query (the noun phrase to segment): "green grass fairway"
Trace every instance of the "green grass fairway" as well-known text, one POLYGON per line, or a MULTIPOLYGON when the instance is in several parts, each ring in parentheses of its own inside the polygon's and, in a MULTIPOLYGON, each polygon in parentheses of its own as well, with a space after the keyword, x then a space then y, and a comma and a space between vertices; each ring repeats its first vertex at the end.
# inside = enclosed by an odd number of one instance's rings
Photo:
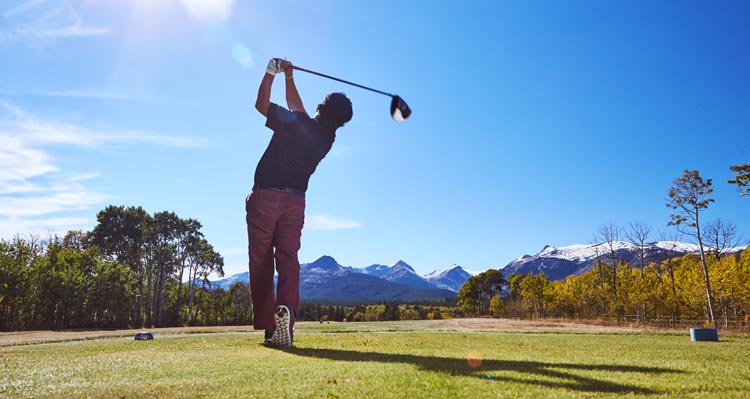
POLYGON ((156 331, 154 341, 134 341, 132 335, 75 341, 17 344, 0 347, 0 398, 10 398, 419 398, 580 398, 617 397, 750 398, 750 337, 720 334, 721 343, 691 343, 688 332, 672 333, 644 332, 636 330, 584 330, 529 323, 523 329, 490 324, 481 328, 426 322, 391 322, 387 323, 305 324, 298 327, 296 347, 288 350, 271 349, 260 345, 262 334, 253 332, 228 332, 180 334, 175 330, 156 331))

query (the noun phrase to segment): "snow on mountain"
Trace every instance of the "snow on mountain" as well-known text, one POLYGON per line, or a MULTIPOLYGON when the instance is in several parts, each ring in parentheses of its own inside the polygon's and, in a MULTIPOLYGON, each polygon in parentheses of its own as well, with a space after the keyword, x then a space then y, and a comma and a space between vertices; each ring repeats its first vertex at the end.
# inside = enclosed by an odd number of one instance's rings
POLYGON ((339 265, 333 257, 327 256, 323 256, 314 262, 300 265, 300 285, 309 284, 318 284, 335 277, 340 277, 352 272, 339 265))
MULTIPOLYGON (((653 243, 655 246, 666 250, 684 253, 698 252, 700 247, 696 244, 689 243, 677 241, 657 241, 659 242, 653 243)), ((740 250, 745 248, 739 248, 740 250)), ((729 252, 734 252, 733 250, 729 252)))
POLYGON ((417 274, 412 267, 400 259, 397 263, 391 266, 376 264, 367 267, 361 270, 362 273, 374 276, 393 282, 421 289, 434 289, 438 287, 417 274))
MULTIPOLYGON (((533 256, 525 255, 511 262, 502 269, 505 276, 515 273, 525 274, 527 273, 538 274, 542 271, 553 280, 561 280, 570 275, 579 275, 592 269, 598 259, 603 262, 609 262, 613 252, 616 260, 626 262, 632 267, 639 267, 641 262, 640 253, 640 246, 626 241, 615 241, 611 243, 605 243, 582 245, 573 245, 559 248, 547 245, 540 252, 533 256)), ((644 264, 661 262, 671 256, 680 256, 698 251, 698 246, 694 244, 676 241, 660 241, 649 243, 644 243, 644 264)), ((744 248, 737 248, 727 252, 735 252, 744 248)))
MULTIPOLYGON (((583 245, 580 244, 557 248, 547 245, 535 256, 562 259, 580 262, 588 261, 605 256, 612 250, 617 251, 624 251, 639 250, 639 245, 630 242, 622 241, 614 241, 611 249, 607 242, 603 243, 583 245)), ((677 241, 659 241, 650 243, 644 243, 644 249, 648 250, 661 249, 681 253, 686 253, 697 252, 699 249, 697 245, 689 243, 677 241)))
POLYGON ((455 263, 447 268, 440 270, 433 271, 425 276, 424 279, 431 283, 435 286, 457 292, 464 283, 471 277, 480 273, 473 271, 470 272, 455 263))
POLYGON ((378 277, 380 277, 386 274, 390 271, 390 266, 379 264, 374 264, 358 270, 361 273, 366 274, 378 277))
MULTIPOLYGON (((314 262, 301 265, 301 287, 308 294, 315 298, 326 298, 326 295, 337 295, 331 281, 341 284, 351 291, 348 295, 355 295, 357 290, 374 289, 379 285, 381 280, 407 288, 419 290, 419 294, 400 292, 401 298, 417 297, 432 290, 449 290, 455 293, 471 277, 482 272, 466 269, 456 264, 443 269, 434 271, 424 276, 419 276, 411 266, 401 260, 392 265, 374 264, 364 268, 339 265, 335 259, 329 256, 323 256, 314 262), (356 275, 368 276, 364 280, 356 275)), ((501 269, 505 277, 515 273, 523 274, 544 272, 553 280, 561 280, 570 275, 577 275, 591 270, 598 257, 602 262, 608 262, 612 252, 608 243, 599 244, 581 244, 562 247, 546 246, 536 255, 524 255, 516 259, 501 269)), ((698 245, 677 241, 660 241, 644 244, 646 264, 662 261, 670 256, 680 256, 698 251, 698 245)), ((640 249, 638 245, 624 241, 614 241, 611 246, 618 261, 626 261, 634 268, 640 266, 640 249)), ((245 272, 212 282, 211 289, 220 288, 228 290, 231 285, 237 282, 248 283, 248 273, 245 272)), ((743 250, 745 246, 726 251, 730 253, 743 250)), ((391 293, 398 291, 389 286, 387 291, 391 293)), ((369 294, 362 292, 362 298, 366 298, 369 294)))
MULTIPOLYGON (((610 252, 610 246, 605 243, 600 244, 580 245, 574 245, 558 248, 547 245, 536 255, 539 257, 554 258, 580 262, 587 261, 601 257, 605 254, 610 252)), ((623 241, 616 241, 611 244, 613 251, 637 249, 637 246, 631 243, 623 241)))
POLYGON ((369 266, 369 271, 380 275, 370 275, 367 268, 359 272, 340 266, 332 257, 324 256, 312 263, 301 266, 300 295, 302 299, 311 300, 366 301, 398 300, 403 301, 434 300, 440 300, 455 297, 455 293, 447 290, 440 289, 427 282, 415 273, 409 265, 401 261, 392 266, 376 265, 369 266))
MULTIPOLYGON (((411 266, 401 260, 392 266, 375 265, 371 270, 377 271, 381 276, 370 275, 363 269, 342 266, 333 258, 329 256, 323 256, 313 262, 300 265, 300 295, 302 300, 349 301, 378 301, 389 300, 408 301, 441 300, 455 297, 455 292, 437 287, 416 274, 411 266)), ((222 288, 226 290, 237 281, 248 283, 248 273, 246 272, 211 282, 211 289, 222 288)))
POLYGON ((483 271, 478 271, 469 269, 462 267, 463 270, 472 276, 475 276, 479 274, 483 273, 483 271))
POLYGON ((249 280, 249 273, 247 272, 237 274, 218 280, 211 282, 211 289, 216 289, 220 288, 226 290, 227 290, 234 284, 238 282, 242 282, 243 283, 248 284, 249 280))

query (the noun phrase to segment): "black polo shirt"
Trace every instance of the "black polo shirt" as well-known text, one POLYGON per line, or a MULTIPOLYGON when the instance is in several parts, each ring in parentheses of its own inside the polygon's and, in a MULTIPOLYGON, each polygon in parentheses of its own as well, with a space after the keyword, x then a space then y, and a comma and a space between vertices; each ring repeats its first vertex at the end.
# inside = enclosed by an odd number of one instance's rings
POLYGON ((302 112, 290 111, 272 102, 268 108, 266 126, 274 132, 269 144, 259 162, 255 172, 255 186, 264 185, 282 188, 293 188, 306 191, 308 187, 309 178, 313 174, 321 160, 325 157, 331 148, 335 139, 335 130, 321 122, 311 118, 302 112))

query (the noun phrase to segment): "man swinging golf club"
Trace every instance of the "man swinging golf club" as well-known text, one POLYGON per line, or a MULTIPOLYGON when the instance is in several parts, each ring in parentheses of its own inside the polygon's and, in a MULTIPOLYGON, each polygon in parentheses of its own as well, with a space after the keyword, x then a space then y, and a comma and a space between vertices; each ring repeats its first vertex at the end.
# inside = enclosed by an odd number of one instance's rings
POLYGON ((317 107, 315 116, 311 118, 305 109, 294 82, 292 62, 273 57, 269 62, 259 89, 255 107, 266 119, 265 126, 274 131, 270 141, 256 168, 252 193, 246 199, 246 216, 248 239, 250 285, 253 308, 253 325, 256 330, 265 330, 265 344, 277 347, 291 347, 293 340, 293 326, 299 306, 299 286, 300 270, 298 253, 304 220, 305 196, 309 180, 319 163, 331 149, 337 130, 352 118, 351 101, 342 93, 330 93, 317 107), (285 78, 287 109, 269 101, 275 74, 283 71, 285 78), (278 286, 274 293, 274 265, 278 275, 278 286))

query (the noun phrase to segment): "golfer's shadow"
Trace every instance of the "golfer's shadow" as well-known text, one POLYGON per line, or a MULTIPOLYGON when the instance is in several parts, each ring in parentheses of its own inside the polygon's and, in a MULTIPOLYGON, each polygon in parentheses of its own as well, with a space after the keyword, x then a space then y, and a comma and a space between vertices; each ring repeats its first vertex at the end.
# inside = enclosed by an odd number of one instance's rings
MULTIPOLYGON (((332 349, 300 348, 295 347, 286 349, 285 352, 301 356, 350 362, 369 362, 396 363, 416 365, 419 369, 444 373, 456 376, 469 376, 485 378, 491 374, 493 379, 530 385, 565 389, 586 392, 657 394, 661 392, 646 388, 587 377, 575 374, 575 370, 657 374, 670 373, 683 373, 679 370, 661 368, 621 365, 591 364, 553 363, 529 361, 494 360, 490 359, 482 361, 480 365, 473 367, 469 366, 467 359, 372 352, 332 349), (530 374, 533 378, 519 378, 503 375, 504 370, 530 374)), ((634 381, 638 377, 633 375, 634 381)))

